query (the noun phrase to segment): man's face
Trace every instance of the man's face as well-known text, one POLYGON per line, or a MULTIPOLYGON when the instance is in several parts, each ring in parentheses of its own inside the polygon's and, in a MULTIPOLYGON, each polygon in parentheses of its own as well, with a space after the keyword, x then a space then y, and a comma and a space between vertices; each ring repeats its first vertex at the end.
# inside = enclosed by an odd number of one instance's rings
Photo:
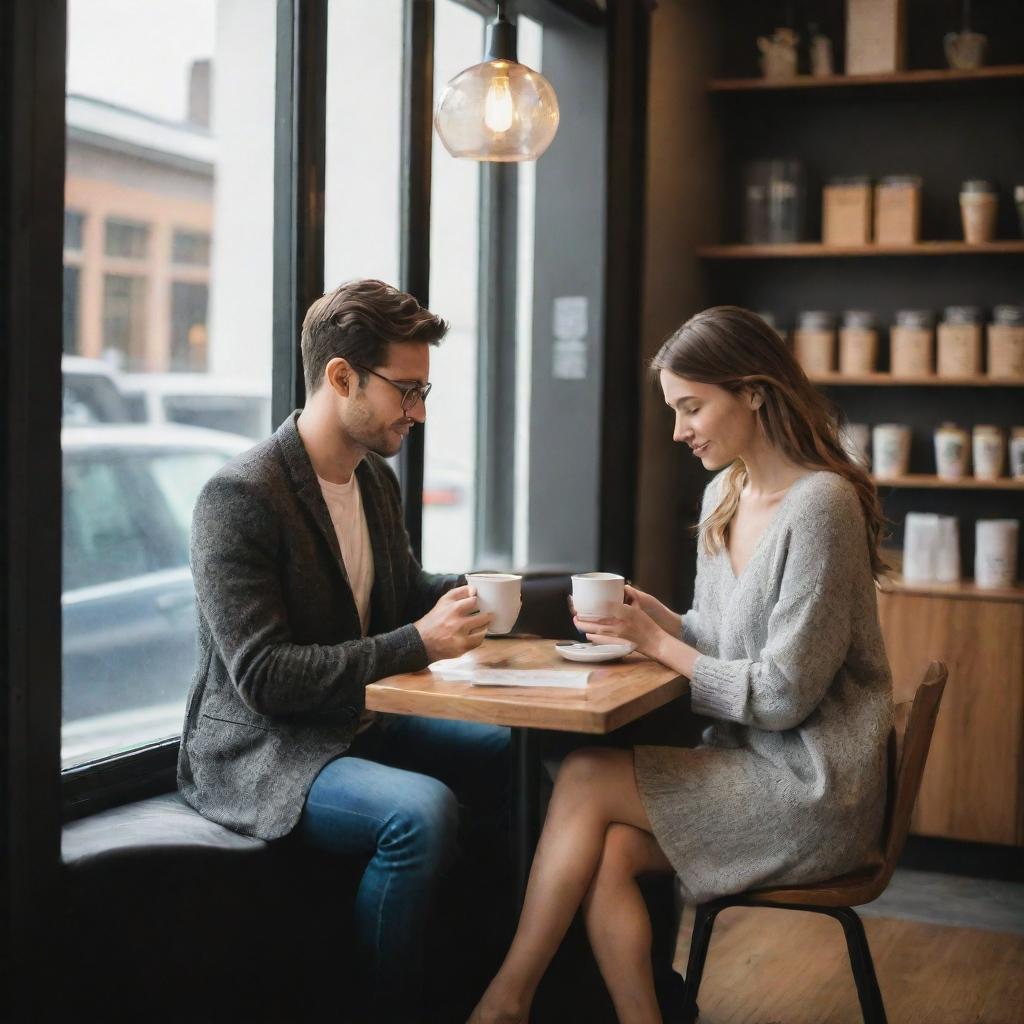
POLYGON ((405 411, 402 407, 403 393, 389 381, 402 385, 425 384, 429 378, 429 344, 417 342, 398 342, 387 345, 387 362, 370 368, 380 375, 367 374, 365 383, 360 386, 358 372, 354 368, 348 371, 348 394, 343 396, 339 409, 341 424, 350 439, 366 449, 386 458, 397 454, 405 437, 414 424, 423 422, 426 417, 425 404, 419 399, 405 411))

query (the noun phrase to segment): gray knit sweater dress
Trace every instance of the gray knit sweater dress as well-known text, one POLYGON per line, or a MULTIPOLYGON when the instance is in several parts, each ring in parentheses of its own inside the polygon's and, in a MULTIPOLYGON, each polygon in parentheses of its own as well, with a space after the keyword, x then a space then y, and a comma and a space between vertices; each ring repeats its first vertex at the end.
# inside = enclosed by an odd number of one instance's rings
MULTIPOLYGON (((727 551, 698 554, 694 607, 683 616, 682 639, 699 651, 689 689, 693 711, 716 719, 698 747, 638 746, 635 750, 635 778, 655 836, 679 876, 686 897, 695 902, 762 886, 812 882, 853 870, 877 856, 886 798, 886 743, 892 723, 891 678, 880 628, 863 516, 854 488, 837 474, 817 470, 802 477, 787 491, 739 578, 734 575, 727 551)), ((724 473, 717 475, 705 489, 702 520, 717 506, 724 473)))

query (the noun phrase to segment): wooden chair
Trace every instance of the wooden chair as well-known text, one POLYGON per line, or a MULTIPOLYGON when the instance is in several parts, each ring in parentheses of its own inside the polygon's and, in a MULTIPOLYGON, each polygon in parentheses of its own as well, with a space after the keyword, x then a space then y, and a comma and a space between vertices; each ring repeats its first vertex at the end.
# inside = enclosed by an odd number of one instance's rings
POLYGON ((697 906, 686 974, 681 1021, 694 1021, 697 1016, 697 997, 716 916, 725 908, 736 906, 762 907, 817 912, 836 918, 843 927, 865 1024, 887 1024, 885 1011, 863 925, 853 907, 874 901, 887 887, 908 834, 912 809, 916 800, 947 675, 945 664, 932 662, 912 701, 901 703, 895 708, 894 727, 889 739, 889 788, 881 861, 851 873, 812 885, 756 890, 722 898, 697 906))

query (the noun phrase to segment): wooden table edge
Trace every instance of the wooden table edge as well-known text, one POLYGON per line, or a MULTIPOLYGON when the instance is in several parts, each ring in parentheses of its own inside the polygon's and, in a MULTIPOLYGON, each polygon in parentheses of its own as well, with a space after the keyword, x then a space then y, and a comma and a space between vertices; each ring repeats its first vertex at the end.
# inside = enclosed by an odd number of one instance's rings
MULTIPOLYGON (((572 732, 594 735, 604 735, 632 722, 684 695, 689 687, 686 677, 678 675, 655 689, 637 696, 614 708, 594 709, 583 706, 577 709, 558 708, 557 713, 565 718, 567 714, 576 720, 570 724, 545 722, 542 717, 544 705, 524 707, 509 703, 507 687, 494 687, 502 692, 490 699, 485 687, 475 687, 472 696, 467 695, 459 707, 459 720, 513 727, 572 732)), ((385 679, 366 686, 366 709, 380 713, 411 714, 438 719, 452 719, 452 708, 442 709, 437 708, 437 694, 411 691, 403 687, 389 685, 385 679)), ((523 687, 524 692, 565 695, 565 691, 559 688, 523 687)), ((457 701, 460 695, 450 694, 447 699, 457 701)))

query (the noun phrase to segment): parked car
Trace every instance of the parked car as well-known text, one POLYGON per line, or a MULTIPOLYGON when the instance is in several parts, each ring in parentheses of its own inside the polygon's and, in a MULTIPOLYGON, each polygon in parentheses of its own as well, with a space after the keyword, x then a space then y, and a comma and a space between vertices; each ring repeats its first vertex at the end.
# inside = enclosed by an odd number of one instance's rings
POLYGON ((250 382, 210 374, 182 373, 158 374, 134 373, 119 375, 118 384, 133 421, 156 424, 175 423, 225 431, 255 439, 266 437, 271 431, 270 395, 266 387, 250 382))
POLYGON ((118 385, 118 374, 103 360, 64 355, 61 362, 63 387, 62 422, 64 426, 80 426, 99 423, 129 422, 132 417, 118 385))
POLYGON ((180 731, 185 696, 194 667, 196 645, 194 597, 188 554, 191 510, 202 486, 227 461, 251 445, 251 440, 222 432, 179 426, 106 425, 63 428, 62 441, 64 460, 63 517, 63 590, 64 760, 66 765, 180 731))

